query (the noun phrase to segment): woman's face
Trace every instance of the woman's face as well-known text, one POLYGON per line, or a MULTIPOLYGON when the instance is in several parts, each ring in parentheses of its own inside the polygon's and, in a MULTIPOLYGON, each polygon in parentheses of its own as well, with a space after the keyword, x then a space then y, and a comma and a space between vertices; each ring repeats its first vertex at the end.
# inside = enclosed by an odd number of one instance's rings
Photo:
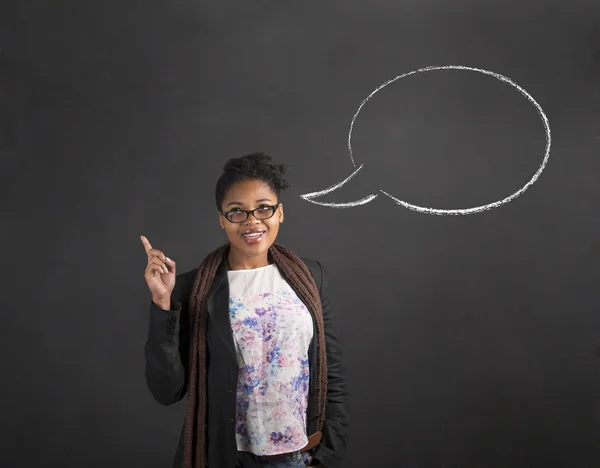
MULTIPOLYGON (((275 241, 279 230, 279 226, 283 219, 283 205, 279 205, 273 216, 268 219, 258 219, 251 214, 243 223, 232 223, 223 215, 219 214, 219 221, 230 242, 230 253, 241 260, 258 257, 256 260, 266 260, 267 252, 270 247, 275 241)), ((235 183, 226 193, 221 206, 223 211, 244 210, 253 210, 260 207, 270 215, 267 206, 278 204, 277 197, 268 184, 261 180, 252 179, 235 183)))

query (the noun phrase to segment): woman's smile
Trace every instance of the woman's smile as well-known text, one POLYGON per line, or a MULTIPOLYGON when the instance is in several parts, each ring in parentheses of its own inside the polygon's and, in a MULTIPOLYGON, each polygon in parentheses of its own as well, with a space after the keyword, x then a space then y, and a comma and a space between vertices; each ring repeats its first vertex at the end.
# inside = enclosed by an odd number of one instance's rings
POLYGON ((246 243, 251 244, 256 244, 262 241, 265 237, 266 229, 251 229, 242 234, 242 237, 246 243))

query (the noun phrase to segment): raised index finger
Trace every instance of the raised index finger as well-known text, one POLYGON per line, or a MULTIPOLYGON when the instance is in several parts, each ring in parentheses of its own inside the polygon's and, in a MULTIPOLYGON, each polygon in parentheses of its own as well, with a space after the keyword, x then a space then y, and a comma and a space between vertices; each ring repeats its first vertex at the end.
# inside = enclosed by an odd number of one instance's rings
POLYGON ((145 236, 140 236, 142 242, 144 246, 144 248, 147 254, 149 254, 149 252, 152 248, 151 244, 145 236))

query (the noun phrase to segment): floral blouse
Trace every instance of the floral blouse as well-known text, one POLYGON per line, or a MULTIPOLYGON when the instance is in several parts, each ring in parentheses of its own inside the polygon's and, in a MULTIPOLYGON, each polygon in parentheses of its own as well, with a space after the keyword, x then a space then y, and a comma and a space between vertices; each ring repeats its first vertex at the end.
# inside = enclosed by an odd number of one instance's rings
POLYGON ((309 380, 308 350, 313 334, 313 323, 310 313, 283 277, 275 264, 250 270, 229 270, 228 275, 230 292, 229 311, 239 366, 236 417, 236 437, 238 450, 248 451, 258 455, 270 455, 298 450, 308 444, 306 416, 309 380))

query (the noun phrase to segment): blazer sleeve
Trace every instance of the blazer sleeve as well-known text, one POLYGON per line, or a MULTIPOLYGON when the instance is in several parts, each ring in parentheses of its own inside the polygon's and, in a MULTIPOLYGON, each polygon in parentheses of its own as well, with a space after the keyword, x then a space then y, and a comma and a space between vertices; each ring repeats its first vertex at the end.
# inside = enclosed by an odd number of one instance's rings
POLYGON ((187 365, 189 357, 189 324, 187 303, 172 298, 170 310, 164 310, 151 301, 149 312, 149 327, 147 339, 144 350, 145 360, 145 375, 147 386, 156 401, 166 406, 173 404, 181 400, 187 392, 187 365))
POLYGON ((321 280, 320 293, 323 312, 327 362, 327 393, 325 417, 323 427, 323 437, 314 454, 314 458, 327 468, 341 468, 347 453, 348 430, 348 397, 346 371, 346 366, 344 362, 342 348, 337 331, 337 321, 329 297, 327 274, 322 264, 318 262, 321 272, 321 280))

